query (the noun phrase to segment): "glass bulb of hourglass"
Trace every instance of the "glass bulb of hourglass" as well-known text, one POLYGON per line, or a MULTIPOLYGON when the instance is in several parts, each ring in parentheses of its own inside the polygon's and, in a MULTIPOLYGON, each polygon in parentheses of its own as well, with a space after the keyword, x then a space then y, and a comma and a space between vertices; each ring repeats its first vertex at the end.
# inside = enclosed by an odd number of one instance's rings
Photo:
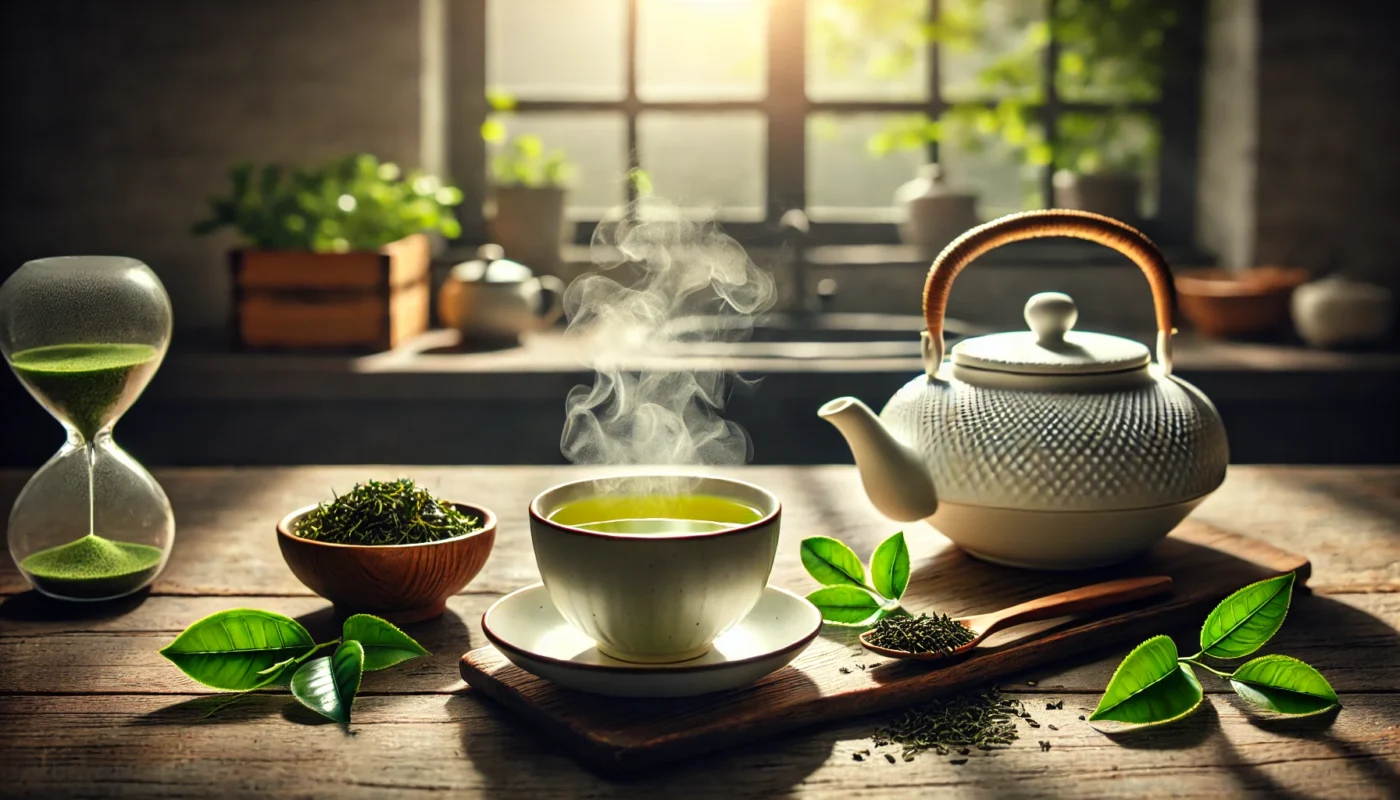
POLYGON ((9 549, 21 572, 40 592, 64 599, 99 600, 130 594, 148 584, 162 569, 173 544, 174 522, 167 498, 153 476, 114 443, 110 432, 122 414, 134 403, 159 366, 169 342, 171 314, 168 296, 152 271, 138 260, 110 257, 63 257, 28 262, 0 287, 0 350, 22 384, 67 430, 63 447, 26 483, 9 517, 9 549))

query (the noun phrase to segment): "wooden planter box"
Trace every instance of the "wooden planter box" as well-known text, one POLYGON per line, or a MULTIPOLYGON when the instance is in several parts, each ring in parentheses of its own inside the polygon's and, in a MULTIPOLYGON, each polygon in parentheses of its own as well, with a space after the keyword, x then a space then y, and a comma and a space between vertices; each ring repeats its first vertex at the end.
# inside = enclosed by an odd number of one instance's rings
POLYGON ((386 245, 379 252, 319 253, 299 251, 240 250, 229 253, 233 284, 235 344, 241 348, 299 350, 383 350, 393 348, 425 331, 429 323, 430 291, 430 253, 427 235, 416 234, 386 245))

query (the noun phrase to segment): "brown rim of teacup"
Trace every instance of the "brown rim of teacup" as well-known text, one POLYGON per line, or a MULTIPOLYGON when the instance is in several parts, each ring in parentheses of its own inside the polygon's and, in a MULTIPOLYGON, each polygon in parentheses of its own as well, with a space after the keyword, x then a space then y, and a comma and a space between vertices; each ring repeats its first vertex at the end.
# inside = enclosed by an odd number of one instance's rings
MULTIPOLYGON (((623 669, 629 674, 669 674, 702 672, 756 663, 809 645, 821 632, 823 624, 819 610, 815 628, 796 642, 775 650, 741 659, 705 664, 685 665, 689 662, 702 657, 710 651, 685 661, 669 662, 631 662, 610 656, 600 650, 601 654, 626 666, 579 663, 575 661, 532 653, 505 642, 501 637, 490 629, 487 619, 497 606, 514 596, 525 592, 544 588, 544 583, 536 583, 511 592, 495 601, 483 615, 481 623, 483 632, 492 645, 530 659, 572 669, 616 672, 623 669)), ((775 586, 769 585, 764 588, 765 592, 772 589, 799 600, 806 599, 788 590, 775 586)))
POLYGON ((558 484, 538 493, 529 506, 529 514, 532 520, 559 531, 579 535, 606 539, 649 540, 665 539, 678 540, 700 539, 724 536, 749 531, 772 522, 782 514, 782 503, 774 493, 756 484, 728 477, 700 474, 693 475, 676 473, 672 475, 624 475, 582 479, 558 484), (568 486, 607 480, 649 477, 681 477, 713 480, 745 486, 771 498, 774 505, 773 511, 753 522, 717 531, 685 533, 643 534, 615 533, 592 531, 552 521, 543 515, 538 508, 541 497, 568 486))
POLYGON ((495 530, 497 523, 496 515, 486 507, 452 501, 443 501, 461 511, 470 511, 479 513, 482 518, 482 527, 474 531, 449 538, 427 542, 381 545, 347 544, 320 541, 299 537, 291 529, 291 522, 317 508, 320 504, 309 505, 287 514, 277 523, 276 528, 278 534, 301 543, 336 548, 371 551, 424 547, 462 541, 495 530))

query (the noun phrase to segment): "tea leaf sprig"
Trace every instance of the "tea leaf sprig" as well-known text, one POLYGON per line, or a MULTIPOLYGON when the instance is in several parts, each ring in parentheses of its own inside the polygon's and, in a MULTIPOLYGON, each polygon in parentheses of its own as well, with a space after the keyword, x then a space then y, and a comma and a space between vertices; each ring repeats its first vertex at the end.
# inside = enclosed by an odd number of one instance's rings
POLYGON ((1136 726, 1160 725, 1180 719, 1194 712, 1203 703, 1204 692, 1192 668, 1197 667, 1228 681, 1236 694, 1251 705, 1264 711, 1297 716, 1323 713, 1340 705, 1334 689, 1316 669, 1297 659, 1281 655, 1265 655, 1246 662, 1229 673, 1206 664, 1203 659, 1234 660, 1255 653, 1278 632, 1287 613, 1296 576, 1291 573, 1248 585, 1227 597, 1209 614, 1200 631, 1200 651, 1182 658, 1171 638, 1159 635, 1140 644, 1119 665, 1090 721, 1111 721, 1136 726))
POLYGON ((851 548, 839 540, 829 537, 813 537, 803 540, 800 551, 802 563, 812 577, 825 587, 806 596, 820 611, 824 621, 839 625, 868 627, 891 613, 905 613, 898 602, 907 588, 910 574, 910 557, 903 533, 899 532, 882 542, 872 554, 868 579, 865 566, 851 548))
POLYGON ((340 639, 317 644, 301 624, 285 615, 254 609, 223 610, 193 623, 159 652, 189 677, 211 688, 242 692, 288 685, 293 696, 308 708, 336 722, 347 724, 351 721, 351 709, 363 672, 382 670, 429 653, 420 644, 386 620, 362 613, 345 619, 340 639), (330 656, 311 658, 329 646, 336 648, 330 656))

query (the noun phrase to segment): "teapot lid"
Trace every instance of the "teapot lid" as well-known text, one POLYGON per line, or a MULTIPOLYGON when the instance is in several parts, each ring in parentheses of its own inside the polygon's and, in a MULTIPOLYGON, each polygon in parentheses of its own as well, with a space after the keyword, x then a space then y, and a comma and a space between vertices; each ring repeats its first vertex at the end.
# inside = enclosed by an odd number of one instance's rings
POLYGON ((992 334, 964 340, 952 348, 952 360, 956 365, 1000 372, 1039 375, 1077 375, 1098 374, 1138 369, 1148 364, 1150 357, 1147 347, 1136 341, 1112 335, 1071 330, 1077 319, 1078 311, 1071 297, 1058 291, 1035 294, 1026 303, 1024 315, 1030 330, 992 334))

